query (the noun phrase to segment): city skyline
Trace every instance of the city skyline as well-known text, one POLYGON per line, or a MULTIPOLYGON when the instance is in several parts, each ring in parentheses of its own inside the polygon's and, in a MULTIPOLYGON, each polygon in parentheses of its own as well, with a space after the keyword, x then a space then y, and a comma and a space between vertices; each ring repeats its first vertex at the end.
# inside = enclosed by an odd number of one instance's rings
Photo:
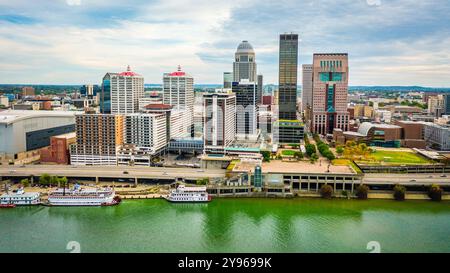
MULTIPOLYGON (((450 13, 450 2, 442 0, 414 2, 405 0, 387 1, 360 0, 335 3, 328 1, 282 1, 281 5, 266 1, 230 1, 226 2, 190 1, 180 4, 175 1, 129 1, 125 3, 112 3, 105 1, 62 0, 33 2, 21 1, 0 1, 0 50, 9 54, 2 54, 0 71, 3 75, 1 83, 46 84, 70 84, 99 83, 106 71, 118 71, 128 64, 146 79, 146 83, 162 83, 162 73, 172 71, 175 66, 180 65, 197 79, 197 83, 211 84, 220 83, 224 71, 231 71, 236 44, 247 39, 253 46, 258 57, 259 74, 263 75, 267 84, 276 84, 278 76, 278 35, 287 32, 299 33, 299 65, 312 63, 312 53, 337 52, 348 52, 352 74, 349 85, 416 85, 434 87, 450 87, 450 57, 448 50, 450 43, 450 19, 445 15, 450 13)), ((303 77, 299 71, 299 81, 303 77)))

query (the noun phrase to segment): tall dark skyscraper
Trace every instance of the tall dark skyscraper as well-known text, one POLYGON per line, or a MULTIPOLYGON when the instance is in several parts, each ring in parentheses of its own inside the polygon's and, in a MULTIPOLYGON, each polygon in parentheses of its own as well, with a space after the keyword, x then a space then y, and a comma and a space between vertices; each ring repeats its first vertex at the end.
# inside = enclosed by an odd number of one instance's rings
POLYGON ((296 110, 297 94, 297 77, 298 55, 298 34, 280 34, 279 57, 279 119, 288 120, 297 120, 297 108, 296 110))
POLYGON ((297 119, 297 109, 296 105, 297 101, 297 77, 298 55, 298 34, 280 34, 279 59, 279 91, 278 95, 279 115, 278 121, 274 125, 274 137, 273 141, 276 143, 293 143, 298 144, 304 137, 304 124, 297 119))

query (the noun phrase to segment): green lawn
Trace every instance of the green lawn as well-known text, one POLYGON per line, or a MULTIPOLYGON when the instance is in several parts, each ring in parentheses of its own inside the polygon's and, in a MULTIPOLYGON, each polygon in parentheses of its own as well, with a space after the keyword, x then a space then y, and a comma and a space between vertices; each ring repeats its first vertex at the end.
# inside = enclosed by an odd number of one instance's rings
POLYGON ((294 156, 296 152, 297 151, 291 150, 283 150, 282 153, 283 156, 294 156))
POLYGON ((430 161, 423 157, 417 154, 411 152, 397 151, 392 151, 378 150, 375 152, 370 154, 371 157, 377 161, 380 162, 395 164, 424 164, 431 163, 430 161))

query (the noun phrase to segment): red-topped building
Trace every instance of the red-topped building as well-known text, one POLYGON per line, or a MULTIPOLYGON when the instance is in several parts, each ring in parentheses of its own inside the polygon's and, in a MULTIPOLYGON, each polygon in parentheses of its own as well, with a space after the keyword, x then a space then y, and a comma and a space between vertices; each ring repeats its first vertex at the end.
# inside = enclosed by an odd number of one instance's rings
POLYGON ((163 76, 163 103, 166 104, 171 105, 175 111, 183 111, 184 122, 183 123, 186 127, 184 131, 186 132, 186 136, 193 136, 194 130, 193 122, 194 102, 194 80, 192 76, 182 71, 179 65, 177 71, 169 73, 165 73, 163 76))

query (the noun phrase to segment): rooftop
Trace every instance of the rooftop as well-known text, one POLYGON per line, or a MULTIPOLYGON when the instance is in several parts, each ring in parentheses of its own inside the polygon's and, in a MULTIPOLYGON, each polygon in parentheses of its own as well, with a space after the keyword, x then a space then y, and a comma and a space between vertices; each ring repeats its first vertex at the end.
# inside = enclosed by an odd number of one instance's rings
POLYGON ((68 139, 75 138, 76 136, 76 132, 73 132, 69 133, 63 134, 55 136, 53 137, 55 138, 63 138, 68 139))
POLYGON ((174 77, 191 77, 188 74, 183 71, 182 70, 180 65, 178 65, 177 71, 170 73, 166 74, 169 76, 174 77))
POLYGON ((119 73, 118 75, 121 76, 142 76, 136 73, 131 71, 130 66, 128 66, 127 69, 127 71, 119 73))
POLYGON ((264 162, 262 165, 262 169, 263 173, 281 173, 285 174, 289 173, 296 174, 300 173, 323 174, 355 174, 352 169, 348 166, 340 166, 330 165, 329 170, 331 172, 328 172, 328 162, 324 162, 312 164, 307 161, 291 162, 287 162, 278 160, 274 160, 270 162, 264 162))
POLYGON ((396 125, 380 123, 379 124, 377 123, 365 122, 361 124, 358 129, 358 133, 364 136, 367 136, 369 132, 369 130, 373 128, 390 129, 401 129, 401 127, 396 125))
POLYGON ((315 53, 312 55, 317 56, 346 56, 349 54, 347 53, 315 53))
POLYGON ((81 114, 84 112, 76 111, 56 111, 34 110, 6 110, 0 112, 0 124, 11 124, 18 121, 28 119, 42 117, 73 117, 77 114, 81 114))
POLYGON ((149 104, 145 106, 145 109, 152 110, 163 110, 172 109, 172 106, 168 104, 149 104))
POLYGON ((244 40, 238 45, 236 53, 241 53, 239 54, 246 53, 253 53, 254 55, 254 50, 252 46, 248 41, 244 40))
POLYGON ((26 192, 19 194, 16 192, 8 192, 10 193, 5 193, 0 196, 0 197, 4 198, 8 198, 10 197, 12 198, 21 196, 20 197, 30 198, 35 198, 35 197, 40 195, 40 193, 36 192, 26 192))

